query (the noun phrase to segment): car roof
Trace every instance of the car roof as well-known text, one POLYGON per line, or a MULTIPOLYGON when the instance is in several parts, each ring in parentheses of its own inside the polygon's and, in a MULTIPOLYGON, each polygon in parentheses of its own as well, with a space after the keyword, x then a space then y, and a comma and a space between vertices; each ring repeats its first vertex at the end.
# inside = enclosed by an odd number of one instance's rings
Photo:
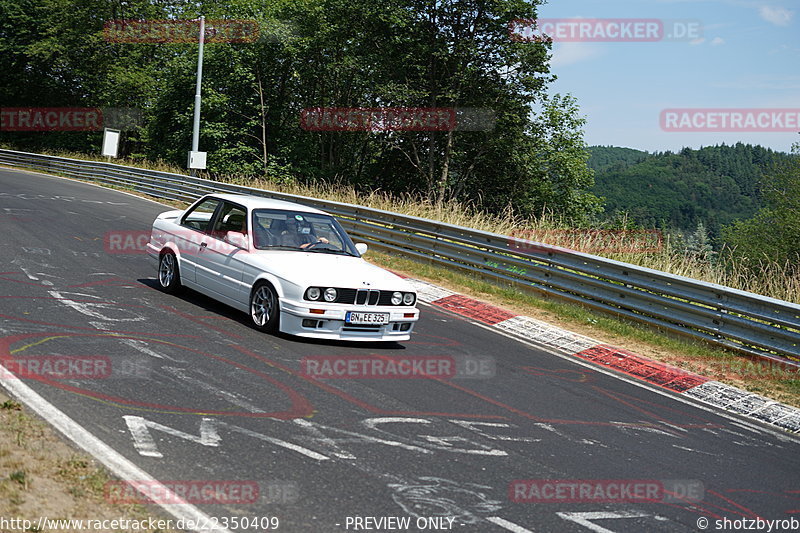
POLYGON ((288 210, 321 214, 329 214, 315 208, 292 202, 256 196, 230 193, 215 193, 204 196, 204 198, 212 197, 230 201, 240 204, 249 209, 271 209, 288 210))

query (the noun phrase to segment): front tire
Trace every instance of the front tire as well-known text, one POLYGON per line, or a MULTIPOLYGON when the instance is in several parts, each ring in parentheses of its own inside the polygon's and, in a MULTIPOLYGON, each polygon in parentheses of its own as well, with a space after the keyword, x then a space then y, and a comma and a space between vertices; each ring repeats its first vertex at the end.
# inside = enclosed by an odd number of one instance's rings
POLYGON ((159 285, 163 291, 172 294, 176 293, 181 287, 179 270, 177 258, 174 253, 170 251, 166 251, 160 255, 158 270, 158 279, 159 285))
POLYGON ((250 315, 253 325, 259 330, 270 333, 275 333, 278 329, 280 310, 279 300, 277 294, 274 289, 269 283, 261 282, 254 286, 250 298, 250 315))

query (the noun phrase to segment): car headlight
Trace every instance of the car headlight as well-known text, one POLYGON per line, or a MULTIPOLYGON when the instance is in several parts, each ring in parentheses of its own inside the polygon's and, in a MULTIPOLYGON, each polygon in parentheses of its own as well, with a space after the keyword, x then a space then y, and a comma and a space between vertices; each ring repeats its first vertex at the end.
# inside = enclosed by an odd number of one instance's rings
POLYGON ((337 292, 335 288, 327 288, 324 292, 324 300, 328 302, 333 302, 336 300, 337 296, 337 292))
POLYGON ((407 305, 409 306, 414 304, 415 300, 415 294, 413 293, 404 293, 402 298, 403 304, 407 305))
POLYGON ((319 300, 321 295, 321 291, 320 288, 316 287, 310 287, 306 292, 306 299, 311 300, 319 300))
POLYGON ((391 299, 392 306, 393 305, 399 305, 402 303, 403 297, 402 293, 398 292, 393 292, 391 299))

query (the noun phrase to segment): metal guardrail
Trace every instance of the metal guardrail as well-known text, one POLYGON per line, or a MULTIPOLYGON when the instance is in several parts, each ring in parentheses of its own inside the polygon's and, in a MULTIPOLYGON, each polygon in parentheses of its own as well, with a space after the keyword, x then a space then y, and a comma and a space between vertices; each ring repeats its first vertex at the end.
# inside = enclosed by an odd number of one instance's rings
POLYGON ((559 247, 366 207, 252 188, 181 175, 111 164, 6 150, 0 150, 0 164, 39 170, 131 189, 159 198, 190 202, 207 193, 218 192, 242 193, 296 202, 322 209, 337 216, 348 232, 377 248, 445 265, 476 274, 488 280, 521 286, 538 292, 714 344, 794 370, 800 369, 800 305, 559 247))

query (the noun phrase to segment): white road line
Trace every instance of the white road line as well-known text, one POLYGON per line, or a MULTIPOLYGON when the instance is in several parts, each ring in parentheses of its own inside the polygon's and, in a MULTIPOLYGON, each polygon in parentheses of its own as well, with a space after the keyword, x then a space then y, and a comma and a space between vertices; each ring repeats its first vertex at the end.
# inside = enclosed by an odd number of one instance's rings
POLYGON ((499 517, 487 517, 486 520, 495 524, 505 529, 514 533, 533 533, 533 531, 518 525, 506 520, 499 517))
POLYGON ((517 437, 505 435, 494 435, 485 432, 475 426, 502 428, 518 428, 518 426, 504 423, 499 423, 472 421, 468 421, 453 419, 449 419, 450 422, 470 430, 490 440, 496 440, 522 442, 539 442, 543 440, 541 438, 527 437, 517 437))
POLYGON ((149 428, 195 443, 211 447, 218 447, 221 440, 217 432, 215 419, 207 418, 201 418, 199 437, 148 420, 138 416, 126 415, 123 417, 134 441, 134 447, 144 456, 160 458, 164 456, 159 452, 155 441, 150 433, 149 428))
POLYGON ((602 511, 598 512, 557 512, 556 514, 563 519, 574 522, 583 526, 588 529, 597 533, 616 533, 590 521, 592 520, 615 519, 642 518, 651 516, 647 514, 635 512, 611 512, 602 511))
MULTIPOLYGON (((1 385, 17 399, 44 419, 53 427, 99 461, 115 475, 124 481, 144 481, 154 490, 173 498, 171 491, 157 480, 128 460, 46 400, 16 377, 13 376, 3 380, 1 385)), ((215 524, 213 520, 194 505, 188 504, 175 504, 157 503, 161 508, 178 520, 191 521, 196 524, 215 524)), ((215 525, 202 531, 206 532, 231 533, 228 529, 215 525)), ((0 364, 1 371, 8 371, 0 364)))
POLYGON ((265 411, 251 403, 239 395, 217 387, 213 385, 190 376, 182 369, 175 367, 163 367, 164 370, 174 375, 179 379, 198 388, 210 393, 220 399, 226 400, 232 404, 245 410, 252 413, 264 413, 265 411))
POLYGON ((90 294, 71 292, 62 293, 58 291, 52 290, 47 292, 60 303, 69 307, 83 314, 94 318, 103 322, 133 322, 146 320, 145 316, 137 314, 129 310, 122 310, 134 315, 134 318, 112 318, 94 309, 113 309, 113 304, 103 301, 101 297, 90 294), (78 301, 65 296, 65 294, 82 297, 82 299, 94 298, 101 301, 97 303, 87 303, 83 301, 78 301))
POLYGON ((325 435, 310 422, 304 419, 294 419, 293 422, 298 425, 303 427, 308 431, 314 435, 314 437, 335 451, 333 455, 339 458, 344 459, 353 460, 357 459, 356 456, 348 452, 342 448, 331 438, 325 435))
POLYGON ((291 450, 316 460, 318 461, 329 460, 330 458, 307 448, 283 440, 258 433, 254 431, 224 423, 222 424, 232 430, 248 436, 266 441, 278 446, 291 450))
POLYGON ((672 447, 683 450, 695 453, 706 454, 704 455, 714 456, 715 454, 702 451, 693 449, 688 447, 681 446, 673 444, 672 447))
POLYGON ((23 267, 20 267, 20 268, 30 280, 37 281, 39 281, 39 278, 31 274, 28 270, 23 267))

